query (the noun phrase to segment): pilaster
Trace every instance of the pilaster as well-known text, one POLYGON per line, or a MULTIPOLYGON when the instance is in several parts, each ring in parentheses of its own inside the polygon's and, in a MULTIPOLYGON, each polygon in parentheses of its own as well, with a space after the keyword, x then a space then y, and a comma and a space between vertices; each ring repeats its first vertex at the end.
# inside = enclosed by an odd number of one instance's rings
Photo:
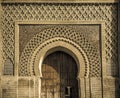
MULTIPOLYGON (((2 70, 2 66, 1 68, 2 64, 2 33, 1 28, 2 30, 1 25, 1 20, 2 22, 1 18, 2 8, 1 4, 1 0, 0 1, 0 88, 1 86, 1 80, 2 70)), ((0 98, 1 96, 1 87, 0 89, 0 98)))
POLYGON ((120 2, 119 0, 118 7, 118 60, 119 72, 119 91, 120 89, 120 2))
POLYGON ((118 4, 118 52, 119 56, 118 54, 119 58, 118 56, 119 69, 119 78, 120 76, 120 1, 118 4))

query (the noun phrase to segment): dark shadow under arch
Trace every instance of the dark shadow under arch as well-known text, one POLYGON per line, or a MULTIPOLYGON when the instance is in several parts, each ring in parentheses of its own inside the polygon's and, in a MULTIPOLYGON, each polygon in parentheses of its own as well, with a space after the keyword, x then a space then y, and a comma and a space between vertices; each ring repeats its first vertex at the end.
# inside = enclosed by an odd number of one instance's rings
POLYGON ((78 98, 78 85, 77 76, 78 70, 77 65, 75 61, 72 56, 62 51, 56 51, 52 53, 48 55, 47 55, 43 62, 42 71, 42 75, 43 73, 41 84, 42 82, 41 87, 42 87, 41 92, 42 95, 40 96, 47 98, 78 98), (47 97, 48 96, 50 97, 47 97))

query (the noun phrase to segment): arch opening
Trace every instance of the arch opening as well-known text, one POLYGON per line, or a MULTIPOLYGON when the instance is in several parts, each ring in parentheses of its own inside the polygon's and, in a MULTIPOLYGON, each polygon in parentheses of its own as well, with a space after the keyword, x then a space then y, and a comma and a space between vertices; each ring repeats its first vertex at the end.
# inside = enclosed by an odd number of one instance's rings
MULTIPOLYGON (((31 57, 30 59, 30 63, 28 65, 30 66, 31 74, 32 76, 34 71, 34 75, 38 77, 39 79, 40 77, 39 82, 39 96, 45 96, 43 95, 49 96, 45 93, 45 94, 43 93, 42 95, 42 90, 41 86, 42 80, 42 66, 45 58, 51 54, 57 51, 61 51, 66 53, 70 55, 70 57, 72 57, 76 63, 77 68, 77 72, 75 78, 77 84, 76 88, 78 88, 77 91, 79 88, 79 96, 81 96, 80 83, 80 79, 83 78, 88 77, 89 69, 89 62, 86 54, 82 48, 74 42, 69 40, 69 39, 62 38, 56 37, 58 38, 53 38, 46 41, 37 47, 30 57, 31 57)), ((68 94, 67 93, 68 91, 70 92, 72 90, 70 86, 68 84, 65 88, 64 86, 64 93, 68 94), (69 87, 69 91, 68 89, 69 87)), ((51 95, 52 97, 52 92, 51 95)), ((48 91, 44 91, 46 92, 48 91)), ((46 96, 45 98, 47 98, 46 96)), ((57 98, 56 96, 55 98, 57 98)), ((64 98, 63 96, 62 98, 64 98)), ((58 75, 59 77, 59 74, 58 75)))
POLYGON ((34 71, 36 76, 42 77, 42 74, 41 70, 43 61, 45 57, 51 53, 56 52, 54 51, 59 51, 59 50, 67 53, 73 57, 77 64, 78 70, 77 78, 79 79, 83 77, 87 77, 89 72, 89 62, 87 57, 85 53, 78 45, 73 42, 69 41, 68 39, 60 38, 55 38, 51 39, 47 41, 46 41, 37 48, 36 51, 35 50, 32 56, 31 56, 32 58, 30 59, 31 61, 29 65, 34 67, 31 67, 30 68, 31 72, 33 72, 32 69, 34 68, 34 71), (67 41, 71 42, 73 44, 68 43, 67 41), (39 64, 39 66, 35 66, 37 65, 39 64))
POLYGON ((72 51, 66 48, 61 46, 58 46, 53 48, 49 50, 48 50, 44 56, 42 63, 43 64, 45 59, 50 55, 54 53, 59 51, 67 54, 72 58, 73 58, 76 64, 77 70, 77 74, 76 75, 78 76, 80 72, 79 68, 80 64, 77 57, 75 55, 72 51))
POLYGON ((78 98, 78 80, 76 79, 77 77, 78 71, 77 64, 73 57, 67 53, 63 51, 55 51, 56 49, 54 51, 54 52, 49 51, 49 53, 47 52, 42 64, 42 71, 41 86, 42 90, 41 88, 41 97, 48 98, 78 98))

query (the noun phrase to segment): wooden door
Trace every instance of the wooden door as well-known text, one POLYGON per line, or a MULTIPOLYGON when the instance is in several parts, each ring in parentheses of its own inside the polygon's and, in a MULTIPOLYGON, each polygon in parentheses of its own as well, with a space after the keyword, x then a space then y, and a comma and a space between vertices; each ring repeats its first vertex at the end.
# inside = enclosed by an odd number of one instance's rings
POLYGON ((41 98, 78 98, 78 82, 76 78, 77 76, 77 66, 75 60, 69 55, 64 52, 60 51, 57 51, 51 54, 46 57, 43 63, 42 70, 43 78, 42 76, 41 83, 41 98))

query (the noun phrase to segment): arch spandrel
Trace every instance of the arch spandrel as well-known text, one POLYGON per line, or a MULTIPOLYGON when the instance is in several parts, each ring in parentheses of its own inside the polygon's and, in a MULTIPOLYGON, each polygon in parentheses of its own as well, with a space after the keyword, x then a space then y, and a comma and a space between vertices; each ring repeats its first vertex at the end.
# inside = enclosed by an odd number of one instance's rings
MULTIPOLYGON (((51 49, 55 47, 63 47, 71 51, 73 51, 73 53, 77 55, 78 54, 74 53, 75 50, 79 51, 80 55, 81 55, 80 57, 86 59, 86 61, 78 62, 80 63, 87 63, 87 65, 83 64, 83 65, 85 65, 83 70, 82 68, 79 70, 85 71, 83 72, 79 71, 82 73, 85 73, 81 75, 80 73, 80 77, 87 76, 91 74, 92 75, 97 76, 101 75, 100 65, 100 61, 99 56, 95 50, 95 47, 90 44, 84 36, 80 33, 76 33, 72 28, 68 28, 65 26, 57 26, 55 27, 46 29, 39 33, 34 36, 28 43, 25 47, 20 57, 20 63, 19 72, 19 76, 32 76, 36 75, 34 69, 35 69, 34 66, 33 68, 35 60, 38 61, 39 61, 37 65, 35 65, 36 66, 42 63, 43 58, 44 60, 45 53, 44 53, 44 57, 43 55, 40 61, 40 56, 39 58, 38 56, 36 60, 37 53, 38 54, 42 53, 47 49, 51 49), (90 69, 90 68, 95 67, 97 71, 91 70, 90 69), (73 49, 67 46, 75 47, 73 49), (38 52, 42 50, 44 51, 39 53, 38 52), (48 48, 44 48, 48 46, 49 46, 48 48), (88 71, 85 70, 88 69, 90 70, 86 70, 88 71), (51 47, 52 45, 53 47, 51 47), (51 48, 49 48, 50 46, 51 48), (84 57, 81 57, 82 56, 84 57)), ((78 58, 79 59, 79 56, 75 56, 78 58)), ((48 50, 45 52, 50 51, 48 50)))

